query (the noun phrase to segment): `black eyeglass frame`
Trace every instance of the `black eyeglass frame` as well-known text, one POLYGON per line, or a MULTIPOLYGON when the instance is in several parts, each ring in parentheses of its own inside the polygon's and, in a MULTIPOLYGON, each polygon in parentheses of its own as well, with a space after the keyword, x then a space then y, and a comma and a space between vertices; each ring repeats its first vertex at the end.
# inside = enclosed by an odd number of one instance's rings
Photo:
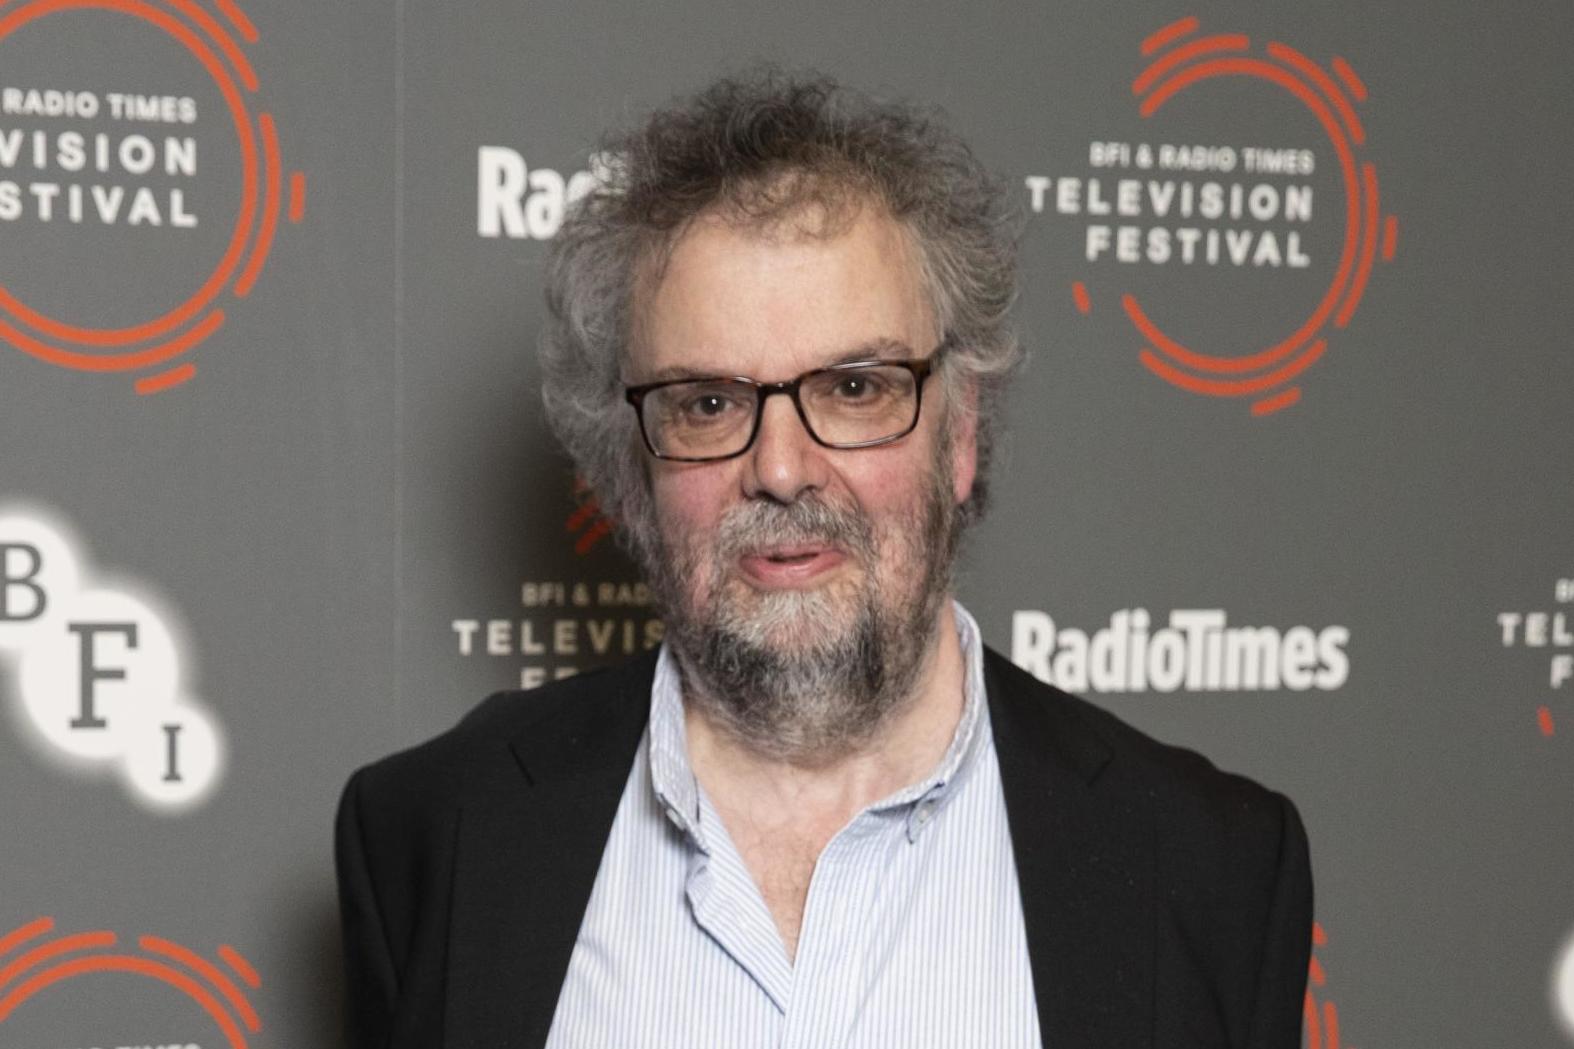
POLYGON ((900 440, 915 430, 921 417, 925 380, 933 374, 948 347, 949 338, 945 338, 927 357, 915 359, 873 359, 843 363, 810 370, 791 380, 773 383, 766 383, 742 376, 717 376, 673 379, 625 387, 625 398, 635 409, 642 441, 653 457, 667 461, 695 463, 725 461, 748 453, 757 438, 763 416, 766 398, 776 394, 788 395, 807 433, 820 446, 835 450, 851 450, 880 446, 900 440), (735 382, 753 387, 757 398, 752 427, 746 441, 737 451, 723 455, 690 457, 665 454, 657 450, 648 433, 643 415, 643 403, 646 395, 658 389, 683 384, 706 382, 735 382), (882 366, 900 366, 912 373, 915 384, 915 406, 911 423, 898 433, 867 441, 846 443, 823 440, 809 421, 799 393, 802 383, 816 376, 831 373, 852 372, 882 366))

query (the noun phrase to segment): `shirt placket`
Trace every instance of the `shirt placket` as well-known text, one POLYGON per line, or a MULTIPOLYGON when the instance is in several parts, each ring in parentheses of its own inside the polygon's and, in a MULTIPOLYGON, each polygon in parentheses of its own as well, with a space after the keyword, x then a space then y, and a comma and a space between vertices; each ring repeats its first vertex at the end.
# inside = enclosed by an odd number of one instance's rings
POLYGON ((701 789, 699 793, 699 823, 707 846, 692 851, 686 893, 695 922, 714 940, 772 1001, 778 1011, 787 1013, 794 989, 794 974, 773 919, 751 875, 709 799, 701 789))
POLYGON ((864 811, 825 847, 816 865, 805 904, 795 961, 793 994, 780 1043, 781 1049, 828 1049, 845 1046, 874 975, 869 970, 871 945, 881 941, 890 899, 901 896, 910 867, 904 852, 903 817, 890 811, 864 811))

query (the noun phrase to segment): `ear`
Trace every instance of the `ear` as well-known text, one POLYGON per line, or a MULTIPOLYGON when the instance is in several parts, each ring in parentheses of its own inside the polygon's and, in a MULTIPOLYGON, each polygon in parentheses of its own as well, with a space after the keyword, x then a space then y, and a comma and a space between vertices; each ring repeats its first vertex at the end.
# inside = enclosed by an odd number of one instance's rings
POLYGON ((950 450, 955 505, 963 505, 970 497, 977 470, 977 421, 978 391, 975 383, 970 380, 962 382, 947 407, 949 414, 950 450))

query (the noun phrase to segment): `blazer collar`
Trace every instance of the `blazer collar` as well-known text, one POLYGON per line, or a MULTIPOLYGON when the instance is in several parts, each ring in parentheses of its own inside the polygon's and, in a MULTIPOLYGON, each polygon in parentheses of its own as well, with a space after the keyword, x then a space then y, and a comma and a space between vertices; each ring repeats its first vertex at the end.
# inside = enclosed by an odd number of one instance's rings
POLYGON ((519 700, 529 706, 525 721, 506 742, 515 774, 501 776, 466 802, 460 814, 449 927, 449 958, 445 1021, 446 1049, 535 1049, 545 1044, 572 952, 615 815, 646 723, 655 653, 610 671, 568 681, 563 688, 519 700))
POLYGON ((1152 1045, 1156 900, 1153 809, 1150 796, 1128 780, 1109 744, 1099 735, 1079 701, 1043 684, 992 651, 987 653, 985 672, 997 754, 1016 863, 1043 1044, 1061 1049, 1136 1049, 1152 1045))

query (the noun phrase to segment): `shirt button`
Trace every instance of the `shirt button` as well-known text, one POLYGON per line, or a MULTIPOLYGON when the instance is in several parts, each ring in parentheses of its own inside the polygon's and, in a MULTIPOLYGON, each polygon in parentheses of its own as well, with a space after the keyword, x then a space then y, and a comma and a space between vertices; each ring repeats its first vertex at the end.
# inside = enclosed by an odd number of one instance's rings
POLYGON ((934 803, 926 801, 919 806, 917 817, 921 824, 927 823, 933 811, 934 803))

